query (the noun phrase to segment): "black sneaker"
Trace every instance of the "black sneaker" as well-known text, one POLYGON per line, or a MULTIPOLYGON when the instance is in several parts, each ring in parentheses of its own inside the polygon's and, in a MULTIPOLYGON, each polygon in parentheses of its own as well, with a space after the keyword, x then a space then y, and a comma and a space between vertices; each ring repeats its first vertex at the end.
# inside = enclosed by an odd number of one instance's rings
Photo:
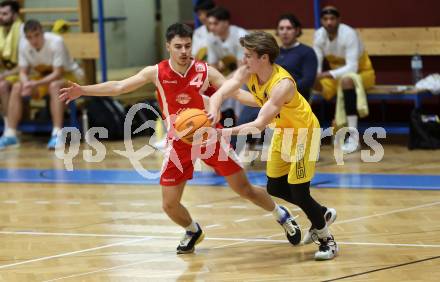
POLYGON ((286 233, 286 236, 289 242, 293 245, 298 245, 301 241, 301 230, 299 226, 291 215, 288 209, 283 206, 279 207, 284 210, 286 214, 282 219, 278 221, 278 222, 284 229, 286 233))
POLYGON ((324 260, 330 260, 337 256, 339 250, 337 245, 332 235, 329 236, 331 237, 326 238, 318 239, 319 249, 315 254, 315 260, 321 261, 324 260))
POLYGON ((186 231, 186 232, 180 243, 177 248, 177 254, 184 254, 193 253, 195 249, 194 246, 201 242, 204 238, 205 234, 197 222, 196 224, 199 230, 196 232, 186 231))

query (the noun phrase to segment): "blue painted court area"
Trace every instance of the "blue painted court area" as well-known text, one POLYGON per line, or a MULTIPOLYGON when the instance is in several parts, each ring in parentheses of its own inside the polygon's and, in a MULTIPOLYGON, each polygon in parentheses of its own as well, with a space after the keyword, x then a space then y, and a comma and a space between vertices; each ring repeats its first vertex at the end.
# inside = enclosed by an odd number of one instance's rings
MULTIPOLYGON (((159 184, 158 176, 153 179, 147 179, 143 177, 134 170, 76 170, 72 171, 56 170, 20 169, 0 169, 0 182, 9 183, 55 183, 78 184, 106 184, 125 185, 129 184, 134 185, 155 185, 159 184)), ((312 186, 319 188, 342 188, 365 189, 394 189, 417 190, 440 190, 440 175, 376 174, 347 174, 325 173, 317 173, 312 182, 312 186)), ((211 172, 195 172, 193 180, 189 181, 189 184, 195 185, 227 186, 224 178, 211 172)), ((262 186, 266 185, 266 177, 264 172, 248 172, 248 176, 253 184, 262 186)))

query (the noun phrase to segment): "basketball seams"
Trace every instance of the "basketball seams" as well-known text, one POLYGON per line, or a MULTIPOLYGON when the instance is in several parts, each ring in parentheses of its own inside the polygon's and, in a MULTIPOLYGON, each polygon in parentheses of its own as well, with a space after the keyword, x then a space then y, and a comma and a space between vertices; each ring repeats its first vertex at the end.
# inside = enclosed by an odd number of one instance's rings
POLYGON ((193 136, 198 129, 205 127, 210 126, 210 121, 207 117, 206 113, 199 109, 196 108, 192 109, 188 109, 180 113, 177 120, 174 122, 176 132, 181 140, 190 145, 193 141, 193 136), (191 131, 184 132, 189 129, 191 131))
POLYGON ((192 135, 199 129, 205 127, 209 127, 205 125, 210 122, 209 121, 208 118, 202 125, 194 130, 192 130, 186 134, 187 135, 180 137, 183 138, 184 138, 191 134, 192 135))
MULTIPOLYGON (((190 116, 186 118, 182 121, 181 122, 180 121, 181 125, 185 125, 186 122, 191 119, 195 117, 204 116, 206 116, 206 114, 202 113, 199 114, 190 116)), ((180 130, 177 128, 175 128, 179 131, 183 131, 185 128, 181 130, 180 130)))

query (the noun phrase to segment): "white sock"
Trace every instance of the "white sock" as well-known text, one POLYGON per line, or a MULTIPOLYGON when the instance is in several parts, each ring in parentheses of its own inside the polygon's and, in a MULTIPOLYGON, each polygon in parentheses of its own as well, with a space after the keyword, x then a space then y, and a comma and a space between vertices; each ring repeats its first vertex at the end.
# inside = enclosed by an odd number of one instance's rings
POLYGON ((348 127, 352 127, 357 128, 358 126, 358 116, 356 115, 350 115, 346 117, 348 118, 347 119, 348 127))
POLYGON ((319 230, 317 228, 317 232, 318 238, 322 239, 323 238, 327 238, 331 236, 331 235, 328 229, 327 224, 323 228, 319 230))
POLYGON ((59 135, 61 132, 61 128, 57 127, 53 127, 52 134, 52 136, 57 135, 59 135))
POLYGON ((16 137, 16 129, 14 129, 7 127, 4 132, 3 136, 8 137, 16 137))
POLYGON ((185 227, 185 230, 188 231, 195 233, 199 230, 197 225, 195 221, 193 220, 189 226, 185 227))
POLYGON ((278 204, 275 204, 275 207, 273 211, 272 210, 272 215, 279 221, 286 216, 286 212, 282 209, 280 207, 278 204))
MULTIPOLYGON (((349 115, 351 116, 347 116, 348 127, 355 128, 357 129, 358 125, 358 116, 356 115, 349 115)), ((359 140, 359 132, 356 130, 351 129, 349 132, 350 132, 350 137, 355 140, 359 140)))

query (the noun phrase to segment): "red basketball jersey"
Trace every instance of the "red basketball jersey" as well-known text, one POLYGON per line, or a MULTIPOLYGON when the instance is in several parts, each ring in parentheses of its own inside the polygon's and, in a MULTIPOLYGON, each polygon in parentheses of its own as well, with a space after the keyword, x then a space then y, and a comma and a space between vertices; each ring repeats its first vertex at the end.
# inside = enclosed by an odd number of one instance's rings
MULTIPOLYGON (((193 161, 193 157, 200 157, 192 155, 192 146, 184 143, 180 140, 174 138, 174 128, 171 126, 174 122, 173 118, 169 118, 188 108, 192 108, 205 109, 203 96, 212 94, 216 90, 209 86, 208 73, 208 68, 206 63, 193 60, 190 66, 183 75, 172 69, 171 65, 169 60, 164 60, 157 65, 158 69, 158 74, 156 84, 159 104, 165 119, 167 119, 168 137, 168 142, 169 146, 165 155, 163 168, 160 183, 165 186, 175 186, 182 182, 192 178, 194 169, 193 161)), ((215 151, 212 156, 203 160, 205 163, 214 168, 217 173, 224 176, 232 175, 242 169, 239 164, 235 153, 227 148, 223 148, 218 141, 215 145, 215 151), (228 157, 226 161, 220 161, 220 154, 226 154, 228 157)))
POLYGON ((158 64, 158 75, 156 83, 158 100, 160 107, 165 118, 168 118, 170 115, 177 114, 188 108, 192 108, 205 109, 203 98, 204 92, 209 88, 208 71, 207 63, 193 60, 190 65, 185 74, 181 74, 173 69, 169 60, 164 60, 158 64))

